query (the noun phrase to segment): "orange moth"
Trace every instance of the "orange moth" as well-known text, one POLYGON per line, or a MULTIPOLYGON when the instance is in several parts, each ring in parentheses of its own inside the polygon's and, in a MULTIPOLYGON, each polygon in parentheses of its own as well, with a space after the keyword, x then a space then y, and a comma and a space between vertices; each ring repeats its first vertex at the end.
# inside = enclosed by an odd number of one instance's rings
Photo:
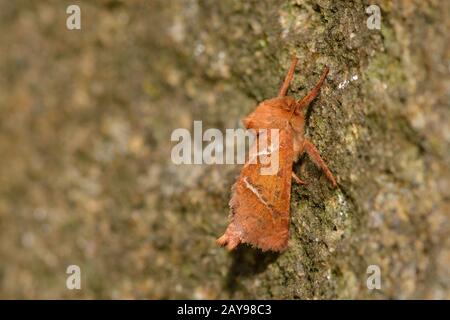
MULTIPOLYGON (((259 132, 272 129, 278 129, 279 137, 277 148, 278 154, 278 170, 275 174, 267 175, 262 175, 260 171, 262 162, 250 163, 248 159, 232 189, 232 196, 230 202, 230 222, 224 234, 216 240, 218 244, 232 250, 242 243, 246 243, 263 250, 282 251, 286 249, 289 237, 290 209, 291 179, 300 184, 305 183, 292 172, 293 163, 299 159, 302 154, 306 152, 314 163, 321 168, 334 187, 336 186, 336 180, 321 157, 317 149, 304 135, 305 117, 307 108, 317 95, 328 73, 329 69, 325 67, 319 80, 315 86, 305 97, 298 101, 286 95, 288 88, 293 77, 297 61, 297 57, 292 57, 291 65, 277 97, 261 102, 254 111, 243 120, 245 127, 259 132)), ((250 156, 255 152, 257 143, 263 137, 259 134, 251 147, 250 156)), ((265 138, 271 143, 271 137, 267 134, 265 138)))

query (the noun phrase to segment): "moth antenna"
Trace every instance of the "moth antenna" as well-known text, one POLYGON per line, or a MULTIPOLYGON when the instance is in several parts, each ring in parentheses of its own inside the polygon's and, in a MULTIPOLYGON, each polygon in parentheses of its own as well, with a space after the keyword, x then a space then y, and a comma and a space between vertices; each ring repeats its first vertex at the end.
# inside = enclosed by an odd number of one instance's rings
POLYGON ((303 98, 299 101, 297 102, 292 111, 291 116, 292 117, 296 111, 297 109, 301 110, 304 108, 308 107, 308 106, 316 97, 320 91, 320 89, 329 71, 329 69, 326 65, 319 80, 311 91, 303 98))
POLYGON ((286 76, 283 84, 280 89, 278 96, 279 97, 284 97, 286 94, 290 84, 294 75, 296 65, 298 61, 298 58, 294 55, 292 55, 291 59, 291 63, 290 67, 286 76))

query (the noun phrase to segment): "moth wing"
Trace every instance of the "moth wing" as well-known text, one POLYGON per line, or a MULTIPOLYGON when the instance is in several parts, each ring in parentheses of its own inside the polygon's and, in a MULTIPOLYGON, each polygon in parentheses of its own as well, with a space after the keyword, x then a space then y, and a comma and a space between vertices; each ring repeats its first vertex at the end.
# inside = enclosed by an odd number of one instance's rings
POLYGON ((271 134, 259 134, 251 148, 249 158, 232 189, 232 197, 230 203, 230 223, 224 235, 218 239, 218 244, 225 245, 231 250, 241 243, 247 243, 263 250, 281 251, 286 248, 289 237, 291 180, 292 167, 294 155, 292 131, 288 129, 278 130, 280 139, 274 139, 271 134), (272 165, 266 165, 260 162, 260 156, 265 158, 272 165), (261 148, 262 142, 267 137, 267 149, 261 148), (271 173, 268 167, 274 169, 271 173), (266 174, 262 174, 265 168, 266 174), (257 157, 255 162, 255 154, 257 157))

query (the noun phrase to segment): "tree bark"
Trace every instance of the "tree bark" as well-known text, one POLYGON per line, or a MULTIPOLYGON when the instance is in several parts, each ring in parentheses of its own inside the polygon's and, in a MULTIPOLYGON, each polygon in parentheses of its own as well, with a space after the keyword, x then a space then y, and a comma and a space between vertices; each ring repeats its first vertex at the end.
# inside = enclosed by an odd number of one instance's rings
POLYGON ((350 298, 425 298, 450 299, 450 215, 450 102, 449 1, 381 1, 381 30, 367 28, 369 1, 294 0, 272 1, 216 1, 164 0, 127 2, 126 1, 81 1, 81 30, 66 30, 66 4, 60 1, 1 1, 0 6, 0 168, 0 298, 257 298, 293 299, 350 298), (231 187, 239 171, 240 165, 174 165, 170 159, 172 131, 177 128, 193 129, 193 120, 201 120, 204 128, 237 128, 241 121, 260 101, 276 96, 293 53, 300 59, 288 94, 300 99, 313 87, 325 65, 331 69, 318 98, 311 104, 306 132, 337 179, 336 190, 306 156, 294 166, 296 174, 308 184, 292 186, 290 239, 288 249, 282 254, 264 253, 243 245, 230 254, 215 244, 215 240, 226 228, 231 187), (70 265, 81 266, 82 290, 65 289, 66 269, 70 265), (381 289, 370 290, 366 283, 373 265, 381 271, 381 289))

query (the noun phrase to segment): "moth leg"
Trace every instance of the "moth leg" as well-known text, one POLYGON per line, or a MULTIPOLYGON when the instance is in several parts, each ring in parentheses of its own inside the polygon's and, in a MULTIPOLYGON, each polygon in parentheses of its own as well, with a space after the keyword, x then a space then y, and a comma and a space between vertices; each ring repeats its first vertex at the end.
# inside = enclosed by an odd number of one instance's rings
POLYGON ((298 58, 293 55, 291 59, 291 64, 289 69, 282 86, 281 87, 279 92, 278 97, 284 97, 286 94, 293 77, 295 70, 296 65, 298 60, 298 58))
POLYGON ((335 179, 333 175, 321 157, 318 150, 316 148, 309 140, 305 139, 304 142, 304 149, 311 159, 317 166, 323 170, 326 176, 330 181, 332 184, 335 188, 337 184, 335 179))
POLYGON ((306 184, 306 182, 302 180, 293 172, 292 173, 292 177, 295 181, 297 183, 302 185, 306 184))

